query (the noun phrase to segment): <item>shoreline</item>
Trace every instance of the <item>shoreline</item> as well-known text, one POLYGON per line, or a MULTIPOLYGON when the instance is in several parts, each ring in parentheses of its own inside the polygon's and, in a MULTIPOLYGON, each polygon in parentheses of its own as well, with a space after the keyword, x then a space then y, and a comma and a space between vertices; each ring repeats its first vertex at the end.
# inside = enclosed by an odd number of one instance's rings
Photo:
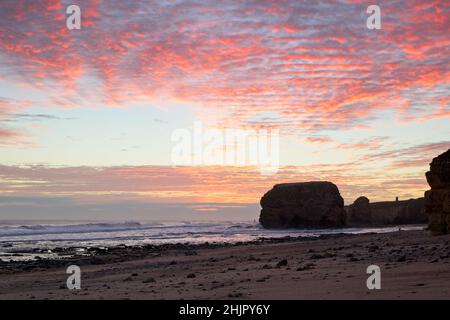
MULTIPOLYGON (((14 263, 18 265, 25 264, 33 265, 32 261, 39 261, 43 263, 52 264, 52 260, 57 260, 73 258, 86 258, 92 256, 102 256, 129 251, 135 251, 139 253, 150 251, 161 251, 179 248, 217 248, 215 247, 286 241, 302 241, 306 239, 324 239, 329 236, 353 235, 373 233, 384 233, 395 232, 399 230, 423 230, 428 226, 424 224, 408 224, 404 225, 386 225, 356 226, 344 228, 316 229, 290 229, 282 228, 262 229, 269 233, 263 234, 261 230, 245 227, 244 230, 252 229, 251 233, 259 233, 259 235, 251 234, 244 234, 244 240, 238 230, 231 238, 225 237, 221 239, 206 239, 202 241, 188 240, 181 241, 175 239, 163 241, 148 242, 144 241, 140 242, 135 240, 132 244, 120 241, 114 238, 109 239, 90 239, 84 240, 78 245, 74 245, 75 239, 51 239, 46 240, 38 239, 16 240, 5 240, 0 235, 0 266, 14 263), (29 246, 16 245, 29 242, 29 246), (269 232, 279 233, 275 236, 269 232), (41 246, 36 244, 45 241, 41 246), (85 243, 93 240, 94 243, 85 243)), ((203 233, 209 236, 211 232, 203 233)), ((220 229, 217 234, 222 235, 220 229)), ((202 234, 202 230, 197 233, 202 234)), ((144 239, 146 235, 141 235, 144 239)))
POLYGON ((185 245, 167 245, 156 248, 119 248, 110 252, 87 257, 51 261, 11 262, 0 264, 0 299, 448 299, 450 295, 450 235, 431 237, 428 232, 423 231, 401 231, 386 233, 324 235, 317 238, 290 238, 266 239, 256 243, 185 245), (381 267, 382 290, 368 290, 366 286, 366 268, 373 263, 381 267), (69 264, 78 264, 82 271, 81 290, 68 290, 65 286, 67 278, 66 269, 69 264))
MULTIPOLYGON (((302 235, 297 236, 287 235, 279 237, 260 237, 253 240, 224 242, 218 241, 207 241, 198 243, 182 242, 173 242, 152 244, 132 245, 125 244, 108 246, 102 245, 91 245, 44 247, 29 249, 25 251, 17 250, 4 255, 0 262, 0 274, 6 271, 13 272, 16 270, 20 271, 23 269, 28 271, 34 268, 50 268, 54 266, 59 267, 68 263, 77 264, 100 264, 115 261, 126 261, 130 259, 142 258, 153 255, 162 253, 168 250, 188 250, 209 249, 262 244, 320 240, 331 238, 337 238, 345 236, 356 236, 366 234, 379 234, 410 230, 416 230, 416 228, 421 228, 426 229, 426 225, 421 225, 374 226, 371 228, 364 228, 354 227, 355 230, 378 230, 388 228, 394 228, 398 230, 378 232, 373 231, 349 232, 341 232, 320 234, 302 235), (12 259, 18 257, 25 257, 25 259, 12 259), (30 256, 26 258, 26 253, 30 256), (35 256, 31 259, 31 254, 35 256), (8 257, 13 258, 8 260, 8 257)), ((7 242, 0 245, 5 248, 12 246, 12 244, 7 242)), ((279 231, 290 231, 290 229, 269 229, 279 231)), ((309 231, 314 231, 317 229, 305 229, 309 231)))
MULTIPOLYGON (((338 238, 346 236, 358 236, 358 234, 335 233, 337 234, 327 234, 316 236, 306 236, 262 237, 252 241, 222 242, 186 243, 181 242, 177 243, 136 245, 132 246, 121 245, 108 247, 95 246, 85 247, 81 246, 59 247, 52 249, 53 253, 61 254, 53 258, 42 258, 23 260, 0 261, 0 275, 4 273, 19 273, 23 271, 31 271, 35 269, 50 269, 72 264, 83 265, 96 265, 105 264, 113 262, 124 262, 133 260, 159 256, 164 253, 171 252, 184 251, 184 255, 196 255, 196 250, 199 250, 252 246, 270 244, 309 241, 317 241, 332 238, 338 238), (80 253, 79 249, 83 249, 85 253, 80 253)), ((39 253, 47 251, 47 249, 40 249, 33 252, 39 253)), ((363 234, 378 234, 373 232, 363 234)))

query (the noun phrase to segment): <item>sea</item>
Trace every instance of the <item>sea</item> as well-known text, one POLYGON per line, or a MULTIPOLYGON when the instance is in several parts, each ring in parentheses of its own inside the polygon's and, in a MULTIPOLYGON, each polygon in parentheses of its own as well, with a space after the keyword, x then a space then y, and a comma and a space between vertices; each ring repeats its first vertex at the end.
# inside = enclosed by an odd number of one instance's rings
POLYGON ((400 230, 421 230, 426 226, 422 225, 394 226, 378 228, 304 229, 279 229, 273 230, 265 229, 258 223, 254 221, 242 222, 234 222, 230 221, 222 222, 213 221, 209 222, 179 222, 167 221, 163 222, 139 221, 106 222, 102 221, 73 221, 69 223, 65 221, 10 221, 0 221, 0 260, 8 262, 48 258, 59 258, 56 249, 65 248, 79 248, 83 250, 92 247, 106 248, 116 246, 140 246, 149 244, 156 245, 174 243, 196 244, 205 243, 231 243, 251 241, 263 238, 302 237, 317 237, 322 235, 343 233, 348 234, 380 233, 393 232, 400 230))

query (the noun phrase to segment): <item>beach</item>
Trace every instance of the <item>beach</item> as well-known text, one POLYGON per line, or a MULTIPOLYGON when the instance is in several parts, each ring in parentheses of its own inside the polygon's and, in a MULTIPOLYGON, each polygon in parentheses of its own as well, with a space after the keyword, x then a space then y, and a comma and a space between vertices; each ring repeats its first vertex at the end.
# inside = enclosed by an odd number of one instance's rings
POLYGON ((426 230, 400 231, 375 234, 335 234, 312 238, 288 237, 221 245, 206 244, 190 245, 175 244, 162 246, 118 248, 105 251, 98 249, 93 255, 54 260, 46 259, 30 261, 2 262, 0 266, 0 299, 308 299, 450 299, 450 235, 432 237, 426 230), (81 290, 68 290, 66 286, 66 269, 71 263, 81 267, 81 290), (369 275, 365 272, 369 265, 379 265, 381 272, 381 290, 369 290, 365 284, 369 275))

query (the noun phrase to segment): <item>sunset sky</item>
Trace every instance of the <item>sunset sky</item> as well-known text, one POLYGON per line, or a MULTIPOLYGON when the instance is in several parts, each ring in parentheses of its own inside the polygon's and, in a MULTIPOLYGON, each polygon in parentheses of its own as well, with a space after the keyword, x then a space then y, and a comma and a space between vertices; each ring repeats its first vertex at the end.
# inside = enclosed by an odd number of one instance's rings
POLYGON ((424 175, 432 158, 450 148, 450 1, 377 1, 373 3, 358 0, 314 1, 306 0, 190 1, 49 0, 45 1, 1 0, 0 5, 0 218, 40 218, 49 213, 62 218, 124 216, 133 211, 148 219, 170 217, 234 217, 240 214, 257 218, 259 198, 277 182, 327 180, 336 183, 347 205, 363 194, 373 201, 420 197, 428 187, 424 175), (280 129, 280 168, 277 174, 263 175, 257 168, 244 166, 174 166, 171 161, 172 133, 179 128, 192 128, 195 121, 220 128, 280 129), (65 7, 75 3, 81 7, 82 30, 67 30, 65 7), (366 26, 368 4, 381 6, 382 30, 369 30, 366 26))

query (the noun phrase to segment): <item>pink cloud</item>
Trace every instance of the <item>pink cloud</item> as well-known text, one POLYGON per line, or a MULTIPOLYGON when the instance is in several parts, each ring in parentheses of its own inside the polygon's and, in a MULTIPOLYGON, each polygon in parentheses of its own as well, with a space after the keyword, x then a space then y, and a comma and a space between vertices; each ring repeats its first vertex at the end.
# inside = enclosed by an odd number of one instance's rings
POLYGON ((83 30, 69 33, 64 24, 64 9, 59 1, 40 2, 26 7, 16 2, 3 2, 0 26, 0 54, 8 63, 6 76, 17 81, 33 81, 38 87, 54 80, 54 89, 49 105, 61 107, 61 101, 70 106, 99 104, 121 105, 154 99, 162 89, 169 96, 220 110, 229 110, 232 106, 236 112, 224 113, 223 126, 230 122, 247 126, 261 126, 254 117, 269 111, 277 112, 281 118, 271 124, 287 131, 302 130, 317 131, 368 126, 381 109, 402 110, 405 121, 414 121, 416 100, 406 92, 426 88, 430 93, 430 107, 424 117, 431 118, 448 117, 448 100, 443 88, 448 88, 450 80, 447 31, 450 25, 445 1, 410 1, 402 4, 384 0, 379 4, 386 14, 382 30, 375 35, 365 28, 361 16, 366 4, 355 0, 347 3, 326 2, 321 5, 308 1, 258 2, 250 5, 239 1, 223 3, 185 1, 173 5, 154 4, 145 6, 137 2, 110 1, 78 1, 83 11, 83 30), (85 76, 96 77, 102 85, 92 88, 82 82, 85 76), (91 96, 84 95, 88 88, 96 92, 91 96), (403 101, 398 107, 394 101, 403 101))

